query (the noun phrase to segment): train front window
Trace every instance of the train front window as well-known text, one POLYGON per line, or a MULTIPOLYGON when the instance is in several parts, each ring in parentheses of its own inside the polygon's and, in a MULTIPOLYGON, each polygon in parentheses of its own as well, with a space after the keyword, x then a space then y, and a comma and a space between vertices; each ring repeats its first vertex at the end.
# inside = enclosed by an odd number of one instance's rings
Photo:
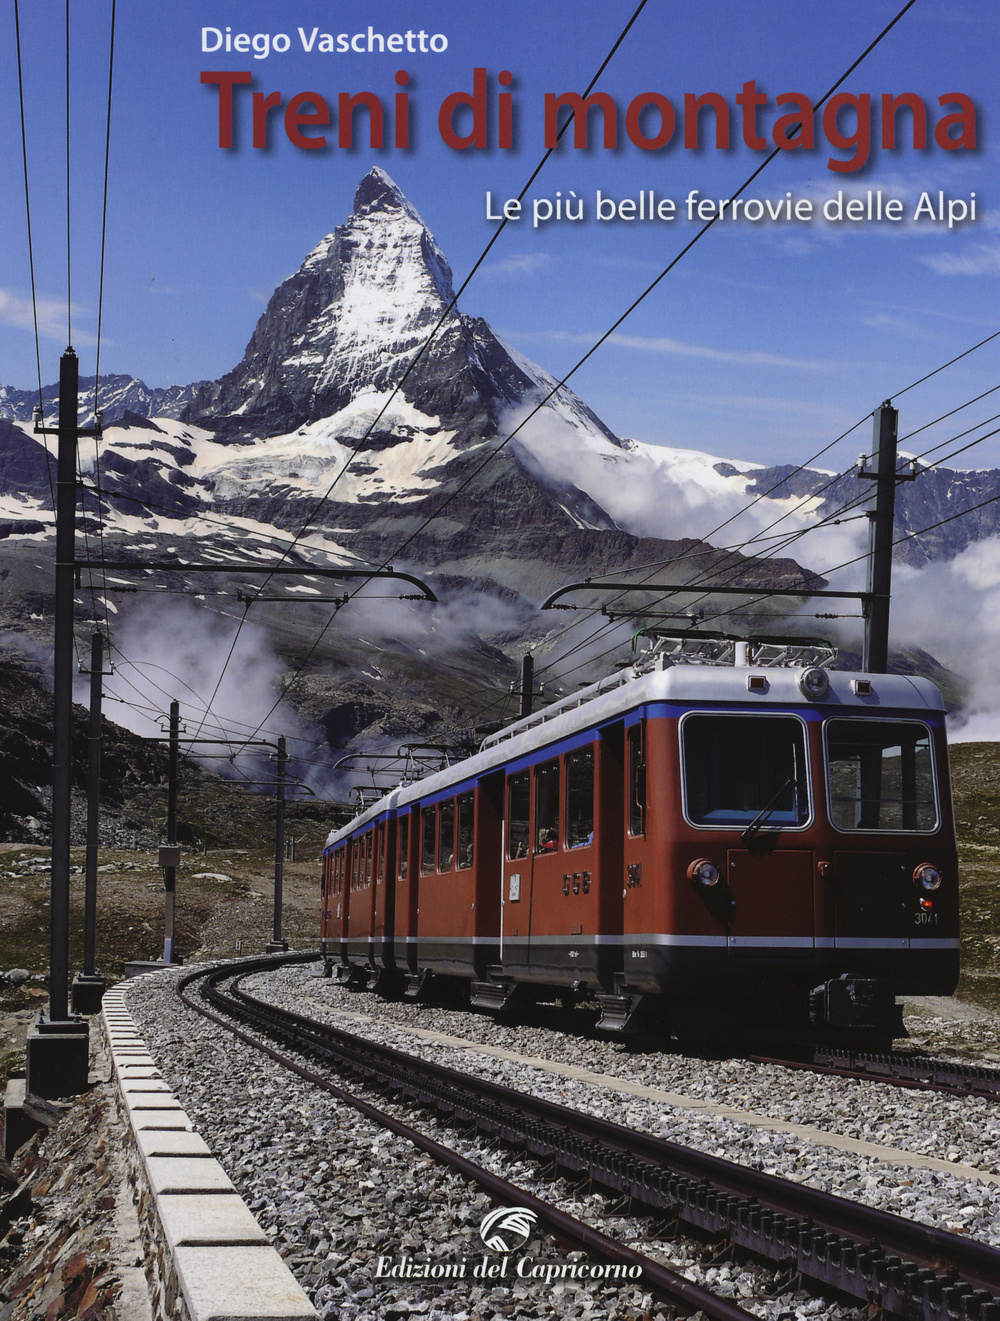
POLYGON ((692 714, 685 718, 682 727, 685 799, 688 818, 694 825, 746 827, 763 813, 762 829, 800 827, 808 821, 810 813, 803 724, 798 719, 786 717, 692 714))
POLYGON ((897 831, 934 832, 939 820, 932 763, 930 729, 916 721, 845 719, 829 721, 826 731, 826 742, 831 820, 837 828, 847 831, 897 831))

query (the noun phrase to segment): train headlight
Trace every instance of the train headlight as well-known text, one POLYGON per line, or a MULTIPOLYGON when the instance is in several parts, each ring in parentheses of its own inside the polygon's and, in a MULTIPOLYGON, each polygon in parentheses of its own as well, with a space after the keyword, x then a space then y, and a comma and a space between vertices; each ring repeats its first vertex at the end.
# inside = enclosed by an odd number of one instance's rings
POLYGON ((802 670, 798 676, 797 683, 803 695, 812 700, 818 700, 826 696, 829 690, 829 677, 826 671, 819 667, 813 666, 802 670))
POLYGON ((926 891, 935 891, 941 886, 942 878, 940 871, 934 866, 930 864, 920 864, 913 873, 913 880, 916 885, 926 891))
POLYGON ((698 884, 708 887, 712 887, 718 883, 720 876, 718 867, 709 860, 699 859, 690 864, 687 871, 688 878, 698 884))

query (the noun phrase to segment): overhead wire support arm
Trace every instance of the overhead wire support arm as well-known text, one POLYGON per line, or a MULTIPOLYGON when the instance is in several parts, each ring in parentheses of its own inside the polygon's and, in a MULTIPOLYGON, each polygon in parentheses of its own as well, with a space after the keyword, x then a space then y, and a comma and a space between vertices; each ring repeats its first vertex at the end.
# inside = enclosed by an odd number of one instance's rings
POLYGON ((569 584, 555 591, 541 604, 540 609, 585 609, 590 607, 555 604, 560 598, 571 593, 586 591, 632 591, 652 593, 680 594, 697 592, 702 594, 758 597, 763 595, 792 597, 809 599, 828 598, 860 600, 864 604, 871 598, 871 592, 791 588, 770 588, 762 584, 754 587, 717 586, 704 582, 663 584, 597 581, 586 580, 569 584))
MULTIPOLYGON (((73 561, 79 587, 81 571, 87 570, 104 572, 108 570, 124 571, 131 570, 165 572, 214 573, 298 576, 396 579, 411 583, 419 590, 419 597, 411 598, 437 603, 438 599, 431 587, 415 576, 389 568, 380 570, 317 566, 310 564, 269 566, 257 564, 182 563, 175 561, 120 561, 87 559, 73 561)), ((298 598, 279 598, 285 600, 298 598)))

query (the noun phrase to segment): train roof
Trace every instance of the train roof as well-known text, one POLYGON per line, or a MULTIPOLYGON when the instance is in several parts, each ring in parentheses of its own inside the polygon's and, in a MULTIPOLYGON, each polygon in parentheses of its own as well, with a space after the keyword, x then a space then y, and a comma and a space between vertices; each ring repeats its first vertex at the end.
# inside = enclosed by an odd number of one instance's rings
POLYGON ((679 708, 739 707, 740 711, 810 709, 828 717, 837 713, 875 716, 885 713, 919 716, 944 715, 944 701, 934 683, 921 677, 798 668, 674 664, 642 673, 629 669, 588 686, 533 715, 525 717, 486 739, 476 754, 422 779, 395 789, 328 838, 326 847, 362 828, 393 807, 404 808, 424 798, 431 798, 472 783, 483 775, 535 755, 546 748, 602 726, 650 704, 665 704, 679 708), (819 685, 826 690, 817 698, 803 692, 802 676, 819 672, 824 676, 819 685))

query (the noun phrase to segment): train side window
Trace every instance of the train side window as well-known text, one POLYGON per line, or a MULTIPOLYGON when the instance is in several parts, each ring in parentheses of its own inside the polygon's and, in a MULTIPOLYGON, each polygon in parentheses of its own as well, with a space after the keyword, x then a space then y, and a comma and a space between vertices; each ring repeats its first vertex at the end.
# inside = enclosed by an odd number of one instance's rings
POLYGON ((421 822, 422 832, 421 874, 426 875, 432 873, 435 869, 436 822, 437 814, 437 806, 421 808, 421 822))
POLYGON ((508 858, 515 859, 526 857, 528 853, 530 797, 529 784, 529 773, 525 771, 511 776, 508 781, 508 802, 507 847, 508 858))
POLYGON ((826 733, 831 819, 839 830, 883 830, 931 832, 937 828, 938 811, 931 755, 930 730, 922 723, 884 720, 845 719, 829 721, 826 733))
POLYGON ((593 842, 594 834, 594 747, 585 747, 569 753, 565 758, 566 774, 566 832, 565 843, 568 848, 584 846, 593 842))
POLYGON ((438 867, 439 871, 448 871, 452 869, 454 862, 455 804, 453 798, 440 802, 438 812, 440 837, 439 835, 438 867))
POLYGON ((458 796, 458 869, 467 869, 473 865, 474 848, 475 797, 473 792, 468 792, 458 796))
POLYGON ((641 722, 628 728, 629 820, 629 833, 634 836, 644 835, 646 831, 646 770, 645 723, 641 722))
POLYGON ((370 886, 372 878, 373 866, 373 846, 374 842, 373 837, 374 832, 370 831, 366 833, 365 842, 365 877, 364 881, 365 887, 370 886))
POLYGON ((401 879, 405 879, 407 875, 409 831, 409 814, 408 812, 398 818, 397 828, 398 832, 399 867, 399 875, 401 879))
POLYGON ((378 827, 377 836, 377 883, 380 884, 384 883, 385 867, 386 838, 388 829, 387 822, 378 827))
POLYGON ((352 857, 350 883, 350 891, 356 890, 358 881, 358 877, 360 857, 360 849, 361 841, 356 840, 353 844, 352 849, 352 857))
POLYGON ((559 762, 555 760, 535 767, 536 812, 535 819, 535 852, 550 852, 557 851, 559 846, 559 762))

